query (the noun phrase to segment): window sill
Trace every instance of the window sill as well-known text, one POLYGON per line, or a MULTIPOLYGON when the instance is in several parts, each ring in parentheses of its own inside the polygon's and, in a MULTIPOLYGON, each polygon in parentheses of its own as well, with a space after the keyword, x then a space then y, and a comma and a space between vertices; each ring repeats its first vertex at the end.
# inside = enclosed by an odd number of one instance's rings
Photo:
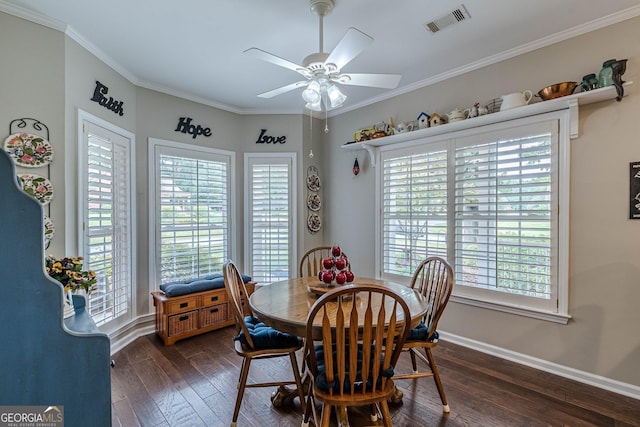
POLYGON ((451 295, 450 301, 482 308, 518 315, 561 324, 567 324, 572 317, 568 314, 538 310, 492 302, 479 300, 457 295, 451 295))
MULTIPOLYGON (((617 95, 614 85, 607 87, 578 93, 550 100, 538 102, 521 107, 451 123, 442 125, 365 141, 342 144, 342 148, 349 151, 365 149, 368 153, 373 167, 376 163, 376 151, 379 147, 417 139, 430 137, 482 126, 566 109, 570 109, 570 139, 579 137, 578 126, 578 112, 579 106, 615 99, 617 95)), ((629 81, 624 83, 625 97, 633 83, 629 81)))

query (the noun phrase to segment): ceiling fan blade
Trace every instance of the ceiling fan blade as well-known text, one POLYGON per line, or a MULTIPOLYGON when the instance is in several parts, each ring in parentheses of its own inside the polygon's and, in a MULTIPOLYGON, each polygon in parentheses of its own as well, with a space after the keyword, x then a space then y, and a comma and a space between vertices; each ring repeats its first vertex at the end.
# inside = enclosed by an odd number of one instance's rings
POLYGON ((308 83, 308 81, 299 81, 273 90, 258 95, 256 96, 263 98, 271 98, 276 96, 290 91, 299 88, 306 86, 308 83))
POLYGON ((373 42, 373 38, 362 32, 352 27, 351 26, 330 54, 325 63, 327 64, 331 63, 336 65, 338 69, 342 68, 373 42))
POLYGON ((307 77, 308 72, 304 67, 260 49, 258 48, 251 48, 244 51, 245 54, 248 54, 256 58, 297 72, 307 77))
POLYGON ((342 74, 350 79, 336 79, 339 83, 347 85, 362 86, 375 87, 389 89, 395 89, 399 83, 402 76, 399 74, 379 74, 357 73, 342 74))

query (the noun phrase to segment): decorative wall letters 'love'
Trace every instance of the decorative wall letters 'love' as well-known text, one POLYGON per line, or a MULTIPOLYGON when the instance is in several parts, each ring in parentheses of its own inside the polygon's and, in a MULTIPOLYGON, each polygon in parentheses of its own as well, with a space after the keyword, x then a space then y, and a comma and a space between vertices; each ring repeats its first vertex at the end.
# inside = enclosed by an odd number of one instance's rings
POLYGON ((256 144, 282 144, 286 143, 286 136, 282 136, 276 137, 265 135, 266 131, 266 129, 261 129, 261 132, 256 142, 256 144))
POLYGON ((121 116, 123 116, 124 112, 123 107, 123 101, 118 101, 111 97, 107 98, 106 95, 110 89, 98 81, 96 81, 96 85, 93 96, 91 100, 96 102, 100 105, 108 109, 121 116))

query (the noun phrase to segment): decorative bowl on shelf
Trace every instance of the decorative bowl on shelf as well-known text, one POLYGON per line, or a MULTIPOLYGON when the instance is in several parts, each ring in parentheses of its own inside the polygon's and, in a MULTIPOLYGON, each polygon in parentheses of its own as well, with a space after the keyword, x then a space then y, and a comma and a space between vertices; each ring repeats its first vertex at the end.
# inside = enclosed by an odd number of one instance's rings
POLYGON ((571 95, 579 84, 576 82, 563 82, 548 86, 542 89, 538 92, 538 96, 544 100, 548 100, 570 95, 571 95))

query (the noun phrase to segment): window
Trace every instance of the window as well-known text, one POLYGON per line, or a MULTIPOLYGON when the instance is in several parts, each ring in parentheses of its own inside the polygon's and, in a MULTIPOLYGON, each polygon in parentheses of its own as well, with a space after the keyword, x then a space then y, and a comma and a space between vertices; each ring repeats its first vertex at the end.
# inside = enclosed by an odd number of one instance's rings
POLYGON ((295 228, 294 199, 295 191, 293 177, 295 173, 295 154, 279 154, 272 156, 245 154, 245 204, 247 223, 245 230, 245 250, 248 273, 256 282, 269 283, 291 277, 296 258, 293 248, 295 240, 294 232, 295 228))
POLYGON ((133 167, 132 145, 133 135, 108 123, 85 113, 80 113, 79 118, 82 128, 82 142, 80 152, 80 169, 82 178, 79 187, 82 226, 80 246, 84 255, 85 267, 95 271, 97 280, 97 288, 88 299, 89 311, 97 325, 104 325, 108 328, 122 324, 132 318, 133 297, 132 287, 135 261, 134 232, 132 222, 135 212, 134 201, 132 197, 133 167))
POLYGON ((455 271, 454 299, 512 312, 533 312, 557 314, 558 318, 540 315, 534 316, 562 322, 566 321, 567 311, 565 295, 567 283, 559 273, 560 250, 567 242, 560 242, 559 197, 559 169, 564 167, 566 160, 559 155, 559 118, 551 119, 520 119, 516 123, 498 124, 456 134, 445 140, 436 138, 382 151, 381 202, 381 267, 383 276, 390 278, 401 276, 410 277, 420 261, 431 254, 448 258, 455 271))
POLYGON ((200 277, 213 273, 221 272, 223 263, 230 258, 231 251, 232 185, 231 177, 233 173, 233 153, 154 139, 150 139, 150 151, 151 200, 152 214, 151 223, 151 273, 155 283, 159 284, 200 277))
POLYGON ((431 147, 434 151, 410 154, 404 153, 384 160, 383 228, 384 249, 383 256, 383 272, 405 276, 411 276, 421 261, 428 255, 447 256, 447 187, 447 151, 441 148, 431 147))

